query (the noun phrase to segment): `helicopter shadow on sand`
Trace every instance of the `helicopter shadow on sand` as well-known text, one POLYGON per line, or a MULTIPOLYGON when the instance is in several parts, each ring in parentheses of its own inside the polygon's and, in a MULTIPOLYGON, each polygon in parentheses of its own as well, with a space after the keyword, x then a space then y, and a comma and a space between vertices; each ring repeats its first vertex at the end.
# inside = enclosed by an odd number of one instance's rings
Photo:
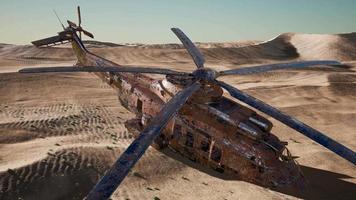
MULTIPOLYGON (((356 184, 346 180, 348 179, 356 178, 350 176, 339 173, 332 172, 325 170, 310 167, 301 165, 301 169, 306 179, 307 185, 305 189, 297 190, 286 189, 280 188, 268 188, 271 190, 298 198, 309 199, 354 199, 356 192, 356 184)), ((197 163, 176 153, 169 149, 165 149, 160 151, 168 156, 173 158, 183 163, 188 166, 214 177, 228 181, 242 181, 237 178, 229 176, 225 174, 218 172, 207 166, 204 166, 197 163)))

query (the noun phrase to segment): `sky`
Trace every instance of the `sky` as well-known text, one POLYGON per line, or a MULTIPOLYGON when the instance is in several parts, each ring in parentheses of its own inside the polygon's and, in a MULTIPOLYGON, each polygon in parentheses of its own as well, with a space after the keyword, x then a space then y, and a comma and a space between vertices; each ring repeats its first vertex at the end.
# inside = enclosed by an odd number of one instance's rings
POLYGON ((54 8, 64 23, 67 18, 77 23, 76 6, 80 4, 82 13, 82 27, 95 34, 95 40, 119 43, 178 43, 177 39, 170 30, 171 27, 180 27, 193 41, 206 42, 214 42, 248 40, 267 40, 285 32, 312 33, 335 33, 356 32, 356 0, 351 0, 95 0, 0 0, 0 43, 27 44, 34 40, 54 35, 62 29, 54 14, 54 8))

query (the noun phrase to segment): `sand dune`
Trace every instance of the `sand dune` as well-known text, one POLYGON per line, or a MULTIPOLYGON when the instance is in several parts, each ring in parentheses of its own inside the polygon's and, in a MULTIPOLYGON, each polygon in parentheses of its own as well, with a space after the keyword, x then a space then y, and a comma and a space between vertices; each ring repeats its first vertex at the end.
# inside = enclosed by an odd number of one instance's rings
MULTIPOLYGON (((81 199, 90 189, 132 140, 132 134, 125 129, 124 122, 133 116, 120 105, 114 91, 92 75, 84 73, 71 74, 21 75, 14 72, 25 66, 59 66, 72 65, 76 62, 72 50, 66 45, 48 48, 38 48, 28 45, 18 45, 0 44, 0 199, 81 199)), ((350 65, 341 67, 315 67, 311 69, 279 71, 247 76, 225 77, 224 80, 273 105, 324 132, 356 151, 356 102, 356 33, 332 35, 301 34, 287 33, 265 42, 253 41, 221 43, 199 43, 209 66, 219 70, 263 63, 281 62, 310 59, 337 59, 350 65)), ((292 199, 300 198, 309 199, 353 199, 356 194, 356 168, 352 165, 303 136, 273 120, 275 125, 272 131, 282 139, 289 142, 289 148, 295 156, 300 156, 298 160, 309 184, 305 191, 272 190, 236 180, 227 180, 218 173, 208 168, 203 167, 168 150, 162 153, 150 148, 114 195, 113 199, 187 199, 292 199)), ((194 69, 193 62, 180 44, 117 44, 92 41, 86 43, 93 52, 121 64, 164 66, 183 71, 190 71, 194 69)))
MULTIPOLYGON (((266 42, 251 41, 241 42, 219 43, 197 43, 203 52, 210 64, 228 65, 235 66, 235 65, 272 62, 279 62, 287 60, 299 59, 306 60, 334 59, 344 61, 351 61, 356 59, 356 33, 330 35, 304 34, 286 33, 266 42)), ((168 64, 190 64, 191 60, 181 45, 177 44, 158 44, 154 45, 134 44, 117 44, 105 42, 87 41, 88 47, 92 48, 93 52, 101 55, 106 58, 113 59, 122 64, 132 64, 157 63, 161 65, 168 64)), ((59 63, 68 63, 73 62, 75 58, 68 44, 60 47, 42 48, 37 48, 30 45, 21 45, 23 46, 0 44, 0 49, 1 65, 35 65, 59 63)))

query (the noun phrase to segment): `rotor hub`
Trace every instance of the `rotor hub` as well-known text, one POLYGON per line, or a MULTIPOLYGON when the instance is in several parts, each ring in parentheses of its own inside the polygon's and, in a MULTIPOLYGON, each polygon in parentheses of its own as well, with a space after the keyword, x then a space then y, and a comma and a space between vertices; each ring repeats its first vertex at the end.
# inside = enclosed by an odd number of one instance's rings
POLYGON ((209 82, 214 81, 216 77, 217 77, 219 73, 216 71, 212 69, 208 68, 200 68, 196 70, 192 73, 195 78, 209 82))

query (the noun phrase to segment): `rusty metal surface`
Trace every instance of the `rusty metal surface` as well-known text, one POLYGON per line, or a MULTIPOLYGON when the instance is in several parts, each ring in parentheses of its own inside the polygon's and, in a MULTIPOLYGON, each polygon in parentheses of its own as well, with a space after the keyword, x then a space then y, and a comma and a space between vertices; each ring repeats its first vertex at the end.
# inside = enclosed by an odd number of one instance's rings
POLYGON ((184 104, 192 94, 200 88, 200 84, 197 82, 192 85, 188 87, 181 91, 176 95, 168 102, 164 106, 160 112, 152 119, 152 121, 139 135, 130 145, 115 163, 112 167, 102 178, 88 195, 86 199, 89 200, 103 200, 108 199, 118 186, 124 179, 135 164, 142 156, 147 149, 151 144, 155 138, 159 135, 162 129, 166 126, 169 121, 178 111, 184 104))
POLYGON ((247 104, 267 114, 278 120, 297 131, 308 137, 313 140, 347 160, 356 165, 356 156, 355 152, 327 136, 298 120, 294 118, 283 113, 277 109, 249 95, 223 82, 218 82, 223 88, 227 89, 230 94, 234 97, 247 104))
MULTIPOLYGON (((176 117, 171 121, 161 134, 160 140, 156 140, 152 146, 158 149, 168 146, 186 157, 193 159, 200 164, 210 166, 220 172, 227 173, 237 177, 242 180, 269 187, 282 186, 301 185, 303 178, 298 166, 293 160, 283 159, 286 152, 285 144, 269 132, 272 127, 272 123, 252 110, 222 96, 222 89, 213 84, 204 86, 183 107, 176 117), (258 137, 241 128, 241 124, 248 124, 258 132, 258 137), (214 146, 221 151, 220 161, 212 160, 214 146), (193 146, 187 147, 186 141, 188 132, 193 135, 193 146), (208 152, 202 152, 201 147, 201 142, 208 140, 208 152)), ((140 132, 172 96, 182 89, 181 85, 172 84, 168 81, 157 81, 142 74, 118 73, 96 73, 99 77, 117 90, 120 101, 127 109, 136 114, 136 126, 130 125, 130 129, 140 132)), ((96 66, 121 66, 87 52, 81 65, 96 66)))

